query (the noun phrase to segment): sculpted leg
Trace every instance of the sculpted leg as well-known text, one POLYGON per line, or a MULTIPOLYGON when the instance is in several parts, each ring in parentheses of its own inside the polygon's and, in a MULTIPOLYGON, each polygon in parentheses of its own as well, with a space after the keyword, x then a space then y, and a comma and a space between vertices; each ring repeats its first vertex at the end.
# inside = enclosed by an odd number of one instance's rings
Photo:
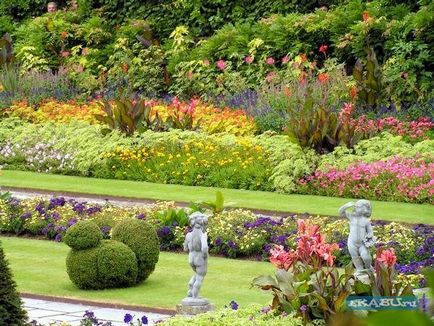
POLYGON ((196 274, 194 274, 190 280, 188 284, 188 288, 189 288, 187 295, 188 297, 192 297, 193 295, 193 286, 196 280, 196 274))
POLYGON ((357 246, 356 246, 350 242, 348 242, 348 247, 350 255, 351 255, 352 261, 357 271, 360 271, 364 269, 363 262, 359 254, 359 250, 358 250, 357 246))
POLYGON ((372 259, 368 249, 364 246, 360 247, 360 255, 363 261, 365 269, 373 271, 372 263, 372 259))

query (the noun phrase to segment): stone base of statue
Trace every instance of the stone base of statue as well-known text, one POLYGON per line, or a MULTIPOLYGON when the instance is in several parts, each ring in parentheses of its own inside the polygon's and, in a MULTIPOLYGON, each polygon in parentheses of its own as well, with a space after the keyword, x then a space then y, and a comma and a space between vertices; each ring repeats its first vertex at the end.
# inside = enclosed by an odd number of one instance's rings
POLYGON ((181 303, 176 306, 176 308, 177 314, 181 315, 192 316, 210 311, 214 310, 214 306, 207 300, 203 298, 196 298, 188 297, 184 299, 183 299, 181 303))
POLYGON ((369 274, 370 271, 368 270, 361 270, 363 271, 358 271, 354 273, 355 278, 361 282, 369 285, 371 282, 369 274))

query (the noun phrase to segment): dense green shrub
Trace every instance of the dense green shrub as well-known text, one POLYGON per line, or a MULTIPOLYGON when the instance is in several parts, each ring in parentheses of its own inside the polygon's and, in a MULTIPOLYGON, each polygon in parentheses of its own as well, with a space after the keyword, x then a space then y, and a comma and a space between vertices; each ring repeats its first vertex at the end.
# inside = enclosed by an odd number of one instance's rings
POLYGON ((16 289, 16 285, 12 278, 12 274, 10 270, 4 253, 3 248, 0 241, 0 325, 16 325, 18 326, 27 324, 26 323, 27 318, 25 310, 22 307, 22 303, 19 294, 16 289))
POLYGON ((80 250, 92 248, 97 247, 102 239, 102 235, 100 230, 98 226, 92 221, 83 221, 76 224, 69 228, 64 237, 64 242, 70 247, 76 250, 80 250))
POLYGON ((104 287, 121 287, 134 285, 137 281, 138 269, 138 264, 134 252, 126 245, 117 241, 103 240, 101 245, 98 249, 98 272, 100 280, 104 285, 104 287))
POLYGON ((145 280, 154 270, 159 258, 159 240, 156 231, 153 226, 140 219, 124 219, 115 226, 112 231, 112 239, 119 241, 127 245, 136 255, 138 266, 137 283, 145 280))
POLYGON ((205 84, 206 91, 221 87, 222 81, 227 84, 229 79, 234 79, 233 70, 238 73, 237 79, 248 85, 253 72, 263 79, 271 69, 264 64, 266 58, 271 57, 275 60, 273 66, 279 69, 283 66, 283 58, 288 55, 292 56, 303 53, 320 65, 326 58, 336 57, 338 62, 345 63, 350 74, 358 57, 365 63, 368 48, 373 48, 380 64, 384 87, 379 102, 397 101, 398 105, 414 101, 428 101, 432 95, 432 74, 434 70, 432 56, 433 39, 428 34, 434 22, 431 12, 434 8, 433 2, 424 6, 399 5, 378 0, 369 2, 354 0, 328 10, 321 8, 309 14, 294 13, 284 16, 277 15, 251 24, 243 24, 227 25, 205 41, 199 43, 189 51, 183 51, 171 57, 169 67, 174 76, 173 90, 185 89, 185 84, 200 85, 211 75, 217 76, 209 84, 205 84), (215 63, 222 59, 225 63, 225 69, 218 69, 215 63), (187 81, 186 75, 190 71, 195 72, 193 80, 187 81), (253 58, 252 63, 247 64, 244 59, 249 56, 253 58), (202 60, 207 60, 208 64, 206 68, 201 67, 202 60), (328 46, 324 51, 319 51, 321 44, 328 46))
POLYGON ((68 275, 71 281, 80 288, 85 289, 100 289, 104 287, 104 286, 100 281, 99 275, 97 267, 98 255, 98 248, 92 248, 84 250, 76 250, 72 249, 68 254, 66 260, 66 266, 68 275))
POLYGON ((130 286, 137 282, 138 264, 135 254, 128 246, 118 241, 108 240, 102 240, 101 231, 95 222, 87 220, 78 222, 66 231, 65 238, 65 243, 72 248, 66 259, 67 272, 72 282, 80 288, 87 289, 93 289, 108 288, 130 286))

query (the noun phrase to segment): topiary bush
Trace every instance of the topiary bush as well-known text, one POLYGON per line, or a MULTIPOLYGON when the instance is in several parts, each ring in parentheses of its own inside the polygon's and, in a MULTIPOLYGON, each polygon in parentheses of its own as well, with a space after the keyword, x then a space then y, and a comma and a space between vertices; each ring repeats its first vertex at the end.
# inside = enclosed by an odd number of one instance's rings
POLYGON ((111 240, 103 240, 101 244, 98 248, 97 258, 98 264, 98 273, 101 280, 100 280, 104 287, 109 287, 130 286, 136 283, 138 271, 138 266, 134 252, 126 245, 120 242, 111 240))
POLYGON ((67 245, 73 249, 78 250, 93 248, 98 246, 103 237, 101 232, 98 226, 95 222, 91 221, 82 221, 79 223, 77 223, 71 227, 65 235, 64 241, 67 245))
POLYGON ((157 233, 153 226, 142 220, 130 218, 131 219, 125 219, 120 222, 113 228, 112 235, 112 239, 119 241, 127 245, 135 254, 137 259, 138 267, 137 283, 141 282, 147 279, 148 277, 154 270, 159 258, 159 241, 157 233))
POLYGON ((85 289, 97 289, 121 287, 131 286, 138 282, 138 263, 135 253, 125 244, 121 242, 113 240, 102 240, 102 235, 96 223, 92 221, 80 221, 68 230, 65 235, 65 243, 72 248, 66 259, 67 272, 72 282, 80 288, 85 289))
POLYGON ((16 290, 16 285, 12 278, 12 275, 10 270, 6 259, 0 241, 0 325, 22 325, 26 324, 27 317, 25 311, 22 307, 22 303, 18 293, 16 290))
POLYGON ((66 259, 67 274, 72 282, 78 287, 82 289, 99 289, 103 287, 98 276, 97 262, 98 258, 98 248, 91 248, 84 250, 76 250, 72 249, 69 253, 66 259))

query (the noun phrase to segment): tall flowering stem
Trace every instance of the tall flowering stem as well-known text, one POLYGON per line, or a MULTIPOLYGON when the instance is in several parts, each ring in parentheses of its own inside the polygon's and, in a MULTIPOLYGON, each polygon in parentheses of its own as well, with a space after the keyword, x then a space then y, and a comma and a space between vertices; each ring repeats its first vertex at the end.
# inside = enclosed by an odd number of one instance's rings
POLYGON ((275 245, 270 251, 270 262, 277 268, 275 281, 271 276, 262 276, 254 279, 252 284, 264 290, 272 290, 274 297, 271 308, 289 313, 295 311, 306 321, 322 316, 327 321, 332 314, 344 310, 345 298, 352 292, 350 279, 353 279, 351 267, 345 273, 340 275, 334 265, 335 257, 333 253, 340 249, 337 243, 330 244, 325 242, 325 236, 320 233, 320 227, 300 219, 297 223, 298 227, 296 248, 286 251, 282 245, 275 245))

